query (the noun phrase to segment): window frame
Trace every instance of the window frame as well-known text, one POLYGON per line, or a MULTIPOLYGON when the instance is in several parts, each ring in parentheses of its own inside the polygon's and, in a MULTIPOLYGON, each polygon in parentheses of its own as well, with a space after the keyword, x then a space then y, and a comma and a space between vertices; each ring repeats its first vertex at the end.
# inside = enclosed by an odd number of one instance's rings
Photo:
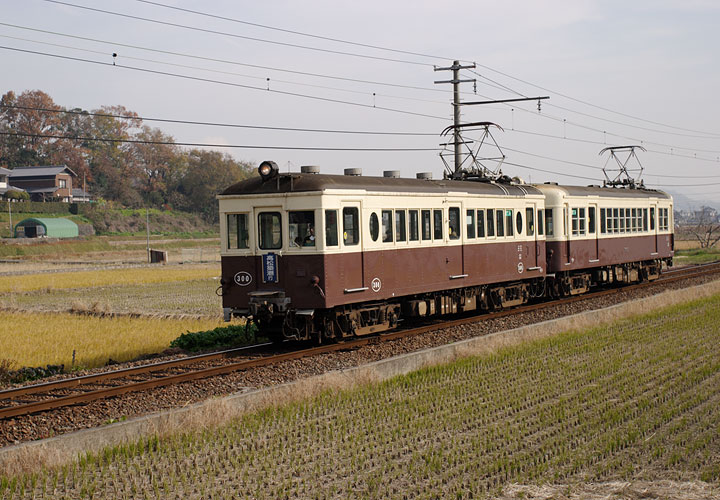
POLYGON ((260 211, 257 216, 258 222, 257 228, 258 232, 258 239, 257 244, 259 250, 281 250, 283 247, 283 221, 282 212, 278 211, 260 211), (265 216, 277 216, 279 228, 279 246, 269 246, 265 247, 263 246, 264 240, 262 232, 264 226, 261 220, 265 216))

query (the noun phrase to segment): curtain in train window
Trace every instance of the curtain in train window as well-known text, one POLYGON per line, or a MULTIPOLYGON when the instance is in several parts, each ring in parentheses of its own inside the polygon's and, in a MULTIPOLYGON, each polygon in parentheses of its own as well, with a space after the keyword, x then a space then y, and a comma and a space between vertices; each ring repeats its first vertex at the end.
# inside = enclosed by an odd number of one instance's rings
POLYGON ((433 239, 437 240, 439 239, 443 239, 443 210, 433 210, 433 228, 434 232, 433 235, 433 239))
POLYGON ((419 241, 419 225, 418 210, 408 210, 409 218, 409 241, 419 241))
POLYGON ((395 215, 396 241, 400 242, 401 240, 402 242, 406 241, 406 214, 405 210, 395 210, 395 215))
POLYGON ((422 210, 421 214, 422 216, 422 240, 430 240, 432 232, 431 231, 431 210, 422 210))

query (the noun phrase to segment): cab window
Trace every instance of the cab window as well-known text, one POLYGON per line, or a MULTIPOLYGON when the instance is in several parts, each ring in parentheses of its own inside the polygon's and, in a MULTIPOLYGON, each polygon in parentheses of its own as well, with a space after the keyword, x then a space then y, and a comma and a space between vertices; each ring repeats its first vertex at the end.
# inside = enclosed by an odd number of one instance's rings
POLYGON ((227 226, 228 236, 227 245, 228 249, 249 249, 249 239, 248 214, 227 214, 227 226))
POLYGON ((262 212, 258 216, 259 248, 264 250, 277 249, 282 248, 282 237, 281 214, 278 212, 262 212))
POLYGON ((288 227, 290 246, 294 248, 301 247, 316 247, 315 230, 315 216, 314 211, 290 211, 288 214, 288 227))

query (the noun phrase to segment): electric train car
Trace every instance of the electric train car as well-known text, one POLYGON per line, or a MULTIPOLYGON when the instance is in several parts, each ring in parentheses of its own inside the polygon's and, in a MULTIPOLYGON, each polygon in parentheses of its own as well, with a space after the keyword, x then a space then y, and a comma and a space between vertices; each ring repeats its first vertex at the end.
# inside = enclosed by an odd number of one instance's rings
POLYGON ((550 183, 535 186, 545 195, 546 220, 559 222, 546 231, 548 273, 553 274, 552 284, 555 296, 584 293, 592 286, 611 283, 626 283, 656 279, 660 274, 663 263, 670 264, 674 254, 673 213, 671 197, 664 192, 639 188, 629 188, 561 186, 550 183))
POLYGON ((262 175, 236 183, 219 195, 222 242, 222 294, 225 317, 251 315, 260 328, 276 338, 309 339, 317 340, 366 334, 395 327, 401 317, 447 314, 471 309, 518 305, 543 292, 546 269, 542 214, 545 196, 534 186, 448 180, 403 179, 388 171, 385 178, 354 175, 322 175, 306 168, 303 173, 280 174, 273 162, 264 162, 259 169, 262 175))
POLYGON ((261 175, 236 183, 218 196, 220 206, 222 279, 220 289, 226 321, 235 316, 251 317, 263 333, 274 339, 321 340, 368 334, 394 328, 402 318, 442 315, 477 309, 493 309, 520 305, 536 297, 554 297, 584 292, 593 285, 654 279, 659 273, 662 262, 672 259, 672 199, 659 191, 612 188, 586 188, 504 182, 461 180, 431 180, 427 174, 419 174, 417 179, 404 179, 391 170, 382 177, 360 176, 358 169, 346 169, 346 175, 322 175, 316 167, 303 167, 301 173, 279 173, 276 163, 263 161, 258 170, 261 175))

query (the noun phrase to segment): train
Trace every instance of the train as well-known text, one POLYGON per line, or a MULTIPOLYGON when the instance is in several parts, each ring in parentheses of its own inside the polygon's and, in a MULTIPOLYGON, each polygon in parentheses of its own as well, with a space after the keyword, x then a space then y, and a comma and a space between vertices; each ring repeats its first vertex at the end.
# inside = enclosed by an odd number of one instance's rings
POLYGON ((225 321, 237 317, 251 318, 261 333, 276 341, 291 340, 322 342, 377 333, 396 328, 402 320, 514 307, 536 299, 550 299, 584 293, 595 287, 657 279, 674 256, 673 201, 669 194, 640 186, 568 186, 555 183, 528 184, 517 178, 433 179, 431 174, 421 172, 414 178, 402 178, 397 171, 386 171, 382 177, 362 175, 360 169, 345 169, 345 175, 322 174, 318 167, 301 167, 301 172, 281 173, 273 161, 261 162, 257 175, 238 182, 218 195, 221 237, 221 294, 225 321))

